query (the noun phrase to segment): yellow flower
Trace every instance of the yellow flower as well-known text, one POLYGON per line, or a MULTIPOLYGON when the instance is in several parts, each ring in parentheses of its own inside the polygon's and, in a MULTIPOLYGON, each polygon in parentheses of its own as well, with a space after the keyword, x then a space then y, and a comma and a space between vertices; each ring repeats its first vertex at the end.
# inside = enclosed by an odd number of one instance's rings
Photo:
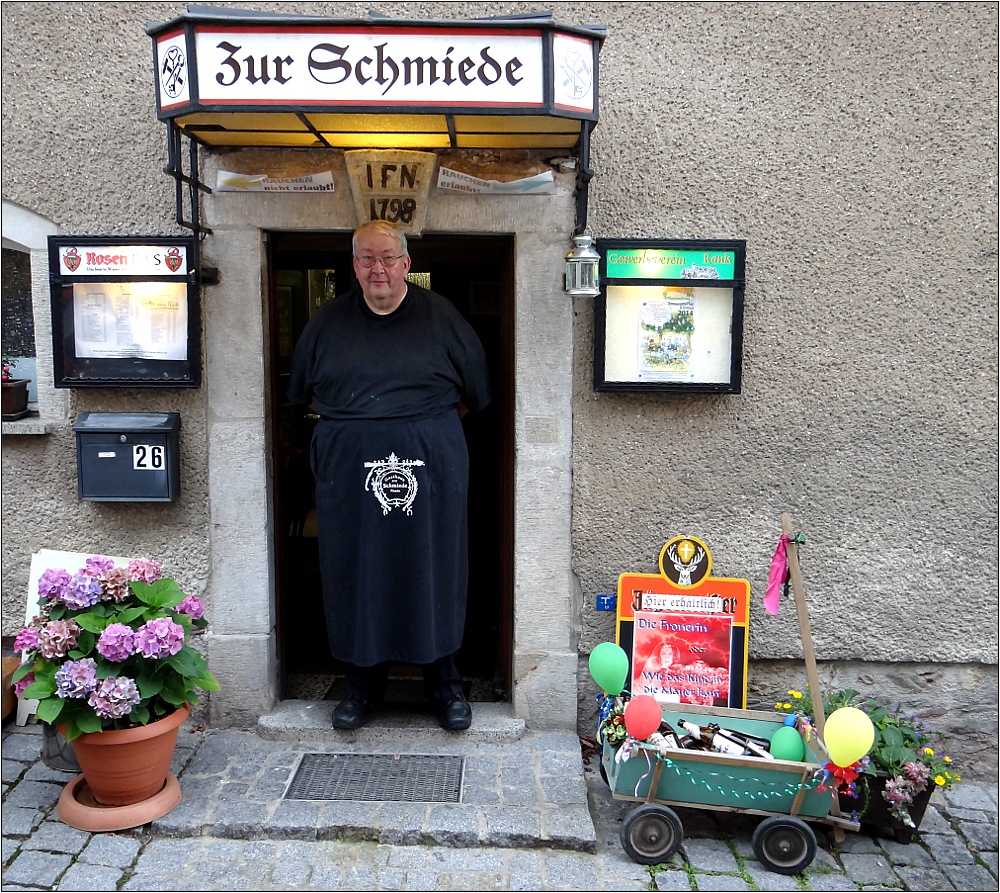
POLYGON ((935 783, 939 786, 944 786, 947 782, 944 776, 939 774, 935 778, 935 783))
POLYGON ((796 699, 801 699, 803 696, 801 692, 794 690, 789 690, 788 693, 791 696, 796 699))
POLYGON ((943 757, 944 762, 949 763, 953 762, 951 757, 947 755, 943 757))
POLYGON ((925 747, 924 749, 924 753, 929 756, 933 756, 934 754, 934 750, 930 747, 925 747))

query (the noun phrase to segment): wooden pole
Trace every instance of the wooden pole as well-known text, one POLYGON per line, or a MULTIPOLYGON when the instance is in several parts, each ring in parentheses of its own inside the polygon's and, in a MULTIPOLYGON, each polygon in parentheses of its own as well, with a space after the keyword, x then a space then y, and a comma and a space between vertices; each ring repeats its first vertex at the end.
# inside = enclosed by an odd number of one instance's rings
POLYGON ((801 635, 810 693, 814 714, 814 724, 821 738, 824 732, 825 720, 822 691, 820 686, 807 606, 805 599, 803 580, 797 554, 797 547, 790 517, 787 512, 781 515, 782 530, 789 536, 786 545, 786 554, 791 586, 795 601, 801 635))
MULTIPOLYGON (((791 587, 796 605, 811 700, 813 708, 813 720, 820 739, 821 753, 828 757, 823 739, 825 724, 825 714, 822 691, 820 685, 801 571, 797 555, 797 545, 790 517, 787 512, 781 514, 782 531, 789 536, 786 545, 786 556, 791 587)), ((837 817, 841 816, 836 792, 832 792, 831 813, 837 817)), ((833 825, 833 834, 835 842, 842 843, 845 837, 843 828, 833 825)))

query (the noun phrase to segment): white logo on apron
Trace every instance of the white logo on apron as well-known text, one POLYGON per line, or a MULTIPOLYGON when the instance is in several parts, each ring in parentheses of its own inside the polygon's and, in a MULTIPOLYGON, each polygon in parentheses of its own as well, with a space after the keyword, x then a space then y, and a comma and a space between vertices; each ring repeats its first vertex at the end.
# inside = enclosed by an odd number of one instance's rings
POLYGON ((372 490, 383 509, 383 515, 387 515, 394 507, 400 507, 406 515, 412 515, 412 507, 418 488, 418 481, 410 469, 414 466, 425 466, 423 460, 403 460, 398 458, 393 451, 385 460, 364 463, 365 467, 371 469, 365 481, 365 491, 372 490))

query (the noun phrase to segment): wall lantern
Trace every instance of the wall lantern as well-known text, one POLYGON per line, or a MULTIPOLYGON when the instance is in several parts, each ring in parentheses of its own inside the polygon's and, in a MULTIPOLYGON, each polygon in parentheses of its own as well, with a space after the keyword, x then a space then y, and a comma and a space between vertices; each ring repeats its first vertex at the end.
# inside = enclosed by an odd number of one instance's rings
POLYGON ((574 247, 566 256, 565 291, 572 296, 596 296, 600 294, 598 269, 601 255, 592 247, 593 237, 584 233, 573 237, 574 247))

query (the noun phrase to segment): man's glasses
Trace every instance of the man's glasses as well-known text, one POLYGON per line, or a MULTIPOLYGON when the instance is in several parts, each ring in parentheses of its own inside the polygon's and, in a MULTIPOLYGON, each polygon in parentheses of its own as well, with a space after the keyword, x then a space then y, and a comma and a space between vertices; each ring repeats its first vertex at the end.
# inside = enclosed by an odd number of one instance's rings
POLYGON ((372 268, 376 262, 381 263, 384 268, 393 268, 404 255, 377 257, 369 255, 356 255, 356 259, 363 268, 372 268))

